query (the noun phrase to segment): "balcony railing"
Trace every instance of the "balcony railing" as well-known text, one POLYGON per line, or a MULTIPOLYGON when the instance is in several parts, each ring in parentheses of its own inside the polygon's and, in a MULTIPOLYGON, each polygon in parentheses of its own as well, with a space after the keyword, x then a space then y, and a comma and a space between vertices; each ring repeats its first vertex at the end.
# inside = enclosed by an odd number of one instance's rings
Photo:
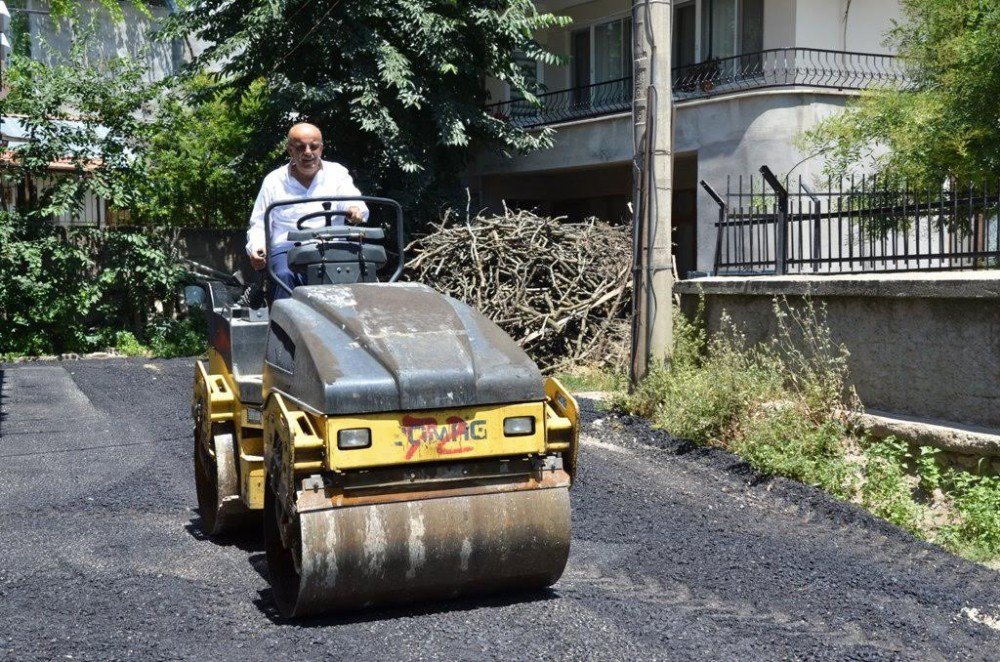
POLYGON ((672 85, 675 100, 700 98, 737 91, 775 87, 802 86, 843 90, 858 90, 883 87, 904 88, 909 80, 901 60, 890 55, 836 51, 807 48, 786 48, 768 50, 676 68, 672 72, 672 85))
POLYGON ((522 99, 518 99, 487 106, 494 116, 508 121, 515 126, 526 128, 573 120, 577 120, 623 112, 631 110, 632 98, 632 78, 628 77, 591 85, 542 94, 538 96, 539 106, 522 99))
MULTIPOLYGON (((675 68, 671 73, 674 101, 683 101, 754 89, 799 86, 844 90, 858 90, 884 87, 905 88, 910 80, 901 59, 888 55, 803 48, 784 48, 767 50, 675 68)), ((523 100, 512 100, 488 106, 493 116, 510 121, 515 126, 527 128, 630 111, 633 97, 632 79, 628 77, 587 86, 546 93, 538 96, 539 104, 535 105, 523 100)))

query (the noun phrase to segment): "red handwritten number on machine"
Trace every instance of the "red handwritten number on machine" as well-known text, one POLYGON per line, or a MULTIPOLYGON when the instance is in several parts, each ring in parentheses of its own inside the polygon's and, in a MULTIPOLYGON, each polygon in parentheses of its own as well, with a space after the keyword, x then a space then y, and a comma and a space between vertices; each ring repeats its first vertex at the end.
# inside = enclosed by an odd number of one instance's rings
POLYGON ((410 460, 422 445, 436 444, 436 452, 440 455, 460 454, 472 451, 473 447, 470 442, 487 439, 486 421, 479 419, 468 421, 458 417, 449 417, 444 424, 440 424, 433 418, 419 418, 404 415, 402 429, 407 439, 407 448, 405 459, 410 460))

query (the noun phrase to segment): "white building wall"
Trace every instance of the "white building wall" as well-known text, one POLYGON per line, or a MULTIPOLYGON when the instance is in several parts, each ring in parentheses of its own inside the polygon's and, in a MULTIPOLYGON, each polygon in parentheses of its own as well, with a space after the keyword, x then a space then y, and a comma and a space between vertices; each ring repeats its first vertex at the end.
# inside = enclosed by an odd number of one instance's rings
POLYGON ((893 26, 893 21, 901 17, 901 9, 898 0, 797 0, 795 16, 795 45, 801 47, 880 53, 892 53, 883 44, 883 34, 893 26))
MULTIPOLYGON (((832 90, 793 88, 745 91, 704 100, 685 101, 676 105, 674 126, 678 184, 683 179, 704 179, 724 195, 727 176, 758 174, 759 167, 766 164, 779 176, 803 177, 811 185, 821 180, 822 160, 802 153, 795 144, 798 138, 821 119, 841 109, 854 93, 832 90)), ((902 15, 898 0, 764 0, 763 48, 770 49, 797 47, 875 53, 892 53, 884 44, 884 35, 902 15)), ((513 158, 482 154, 470 171, 470 183, 475 189, 475 177, 568 171, 610 164, 626 164, 632 160, 631 118, 628 113, 556 126, 555 145, 549 149, 513 158)), ((713 266, 718 209, 714 202, 700 188, 697 194, 697 269, 710 270, 713 266)), ((550 0, 539 4, 541 9, 574 16, 579 26, 626 11, 630 3, 614 0, 574 3, 567 0, 550 0)), ((540 40, 556 53, 568 54, 570 28, 544 34, 540 40)), ((551 91, 569 87, 569 69, 547 69, 542 76, 551 91)))
POLYGON ((885 44, 885 35, 902 17, 902 10, 897 0, 854 0, 847 15, 846 50, 852 51, 890 54, 894 51, 885 44))
POLYGON ((765 50, 791 47, 795 45, 796 0, 765 0, 763 14, 763 46, 765 50))
MULTIPOLYGON (((146 15, 129 2, 120 2, 124 16, 123 21, 115 21, 96 0, 82 0, 84 23, 93 18, 96 36, 91 51, 96 58, 126 57, 141 58, 148 72, 147 79, 152 81, 159 80, 174 72, 179 65, 190 56, 188 45, 182 43, 162 42, 157 43, 152 40, 153 33, 169 14, 169 9, 164 5, 147 5, 150 16, 146 15)), ((73 32, 64 21, 56 21, 46 14, 32 13, 29 17, 32 57, 47 62, 51 53, 68 54, 74 37, 73 32)), ((28 0, 28 8, 46 12, 49 8, 49 0, 28 0)), ((197 53, 204 45, 194 44, 197 53)))

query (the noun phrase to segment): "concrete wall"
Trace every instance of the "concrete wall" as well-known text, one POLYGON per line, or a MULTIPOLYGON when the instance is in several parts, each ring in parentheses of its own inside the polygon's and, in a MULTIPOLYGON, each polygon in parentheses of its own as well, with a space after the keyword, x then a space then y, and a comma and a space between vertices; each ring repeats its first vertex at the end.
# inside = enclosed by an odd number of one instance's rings
POLYGON ((630 113, 569 123, 559 126, 552 147, 512 158, 503 154, 488 152, 481 153, 469 169, 473 176, 509 173, 536 172, 603 165, 632 161, 632 122, 630 113))
MULTIPOLYGON (((818 159, 806 159, 794 143, 801 132, 842 107, 848 97, 841 93, 772 90, 746 93, 700 101, 683 102, 675 106, 675 154, 696 156, 697 171, 678 175, 707 181, 721 193, 725 192, 727 177, 756 173, 761 165, 767 164, 778 174, 802 175, 807 183, 819 176, 823 163, 818 159)), ((548 173, 630 163, 633 155, 631 115, 621 114, 557 126, 553 147, 512 158, 496 153, 482 153, 469 169, 468 184, 472 190, 483 192, 483 205, 495 205, 497 201, 489 190, 498 188, 497 177, 501 175, 527 175, 542 178, 548 173)), ((697 270, 708 271, 713 267, 718 208, 700 188, 697 192, 697 270)))
POLYGON ((772 310, 772 296, 787 296, 794 305, 800 305, 804 294, 827 307, 827 324, 836 343, 847 346, 852 381, 866 408, 950 423, 1000 429, 1000 271, 932 274, 883 274, 867 276, 723 278, 682 281, 675 287, 689 310, 696 305, 699 291, 704 293, 709 331, 718 333, 721 315, 724 310, 753 342, 768 341, 778 330, 772 310))
MULTIPOLYGON (((727 177, 755 174, 764 163, 779 175, 803 176, 811 184, 820 173, 821 161, 801 152, 795 144, 801 133, 844 106, 852 93, 801 88, 751 91, 704 100, 685 101, 675 105, 675 154, 696 154, 697 175, 724 193, 727 177)), ((884 53, 883 35, 901 13, 898 0, 849 0, 832 0, 764 0, 764 48, 807 47, 884 53)), ((626 163, 632 159, 631 118, 626 114, 557 125, 553 147, 523 156, 481 154, 470 168, 468 180, 472 190, 483 190, 486 205, 494 202, 483 181, 506 174, 554 172, 626 163)), ((630 3, 614 0, 575 3, 568 0, 551 0, 539 4, 540 9, 574 17, 577 27, 626 12, 630 3)), ((697 191, 697 269, 707 271, 713 267, 717 208, 704 191, 697 191)), ((569 54, 569 29, 547 31, 539 39, 556 53, 569 54)), ((569 69, 548 67, 542 76, 551 91, 569 87, 569 69)))

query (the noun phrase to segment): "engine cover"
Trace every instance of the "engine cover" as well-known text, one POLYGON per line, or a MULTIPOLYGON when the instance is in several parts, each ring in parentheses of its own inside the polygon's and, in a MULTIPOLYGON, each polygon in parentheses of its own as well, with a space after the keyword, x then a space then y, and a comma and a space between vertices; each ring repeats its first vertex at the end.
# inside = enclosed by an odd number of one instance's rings
POLYGON ((542 377, 536 365, 515 342, 494 323, 465 304, 418 283, 357 283, 341 285, 300 286, 294 290, 292 298, 275 301, 272 307, 263 375, 265 395, 274 389, 307 409, 330 415, 461 407, 545 400, 542 377))

